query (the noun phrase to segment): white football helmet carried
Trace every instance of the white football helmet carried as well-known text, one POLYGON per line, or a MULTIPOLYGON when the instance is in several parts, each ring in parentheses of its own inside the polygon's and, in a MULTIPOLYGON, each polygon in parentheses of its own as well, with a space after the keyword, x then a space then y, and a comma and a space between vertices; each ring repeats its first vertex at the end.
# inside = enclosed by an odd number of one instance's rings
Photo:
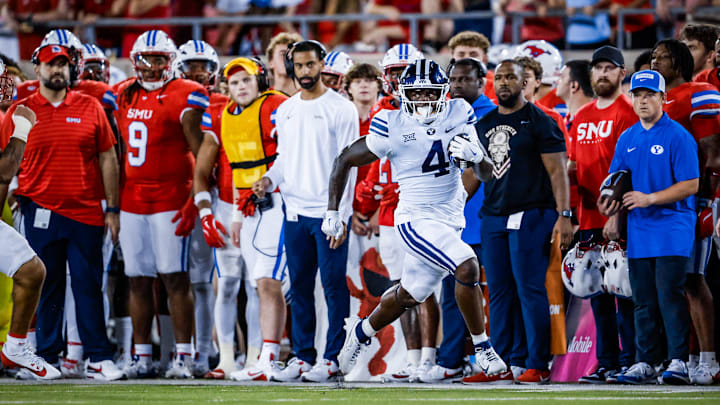
POLYGON ((411 44, 404 43, 395 45, 386 52, 381 61, 380 64, 383 74, 383 83, 384 91, 388 94, 397 95, 398 88, 399 76, 396 78, 391 77, 390 70, 396 68, 404 68, 409 65, 420 59, 424 59, 424 54, 411 44))
POLYGON ((85 43, 82 47, 82 53, 83 69, 80 75, 80 79, 86 80, 84 79, 97 80, 101 76, 107 84, 110 79, 110 75, 109 62, 107 57, 101 48, 94 44, 85 43))
POLYGON ((601 254, 601 246, 591 242, 579 242, 569 250, 562 262, 562 269, 561 273, 563 282, 566 288, 574 295, 581 298, 589 298, 604 292, 603 287, 603 280, 601 254))
POLYGON ((630 284, 628 262, 626 252, 622 247, 620 243, 614 241, 610 241, 602 247, 601 258, 604 263, 605 269, 603 280, 604 286, 608 293, 624 298, 632 298, 632 289, 630 284))
POLYGON ((531 40, 518 45, 512 58, 524 56, 532 57, 542 64, 543 71, 542 84, 555 86, 560 77, 560 73, 563 66, 563 59, 561 53, 555 46, 544 40, 531 40))
POLYGON ((217 53, 211 45, 204 41, 200 40, 190 40, 178 48, 177 56, 174 63, 173 68, 176 77, 180 78, 189 79, 190 67, 188 62, 195 61, 199 61, 207 63, 205 69, 210 75, 209 84, 213 86, 220 68, 220 61, 217 53))
POLYGON ((173 79, 173 75, 172 68, 177 52, 176 46, 172 39, 164 32, 160 30, 151 30, 145 32, 136 40, 130 53, 130 57, 136 77, 141 86, 148 91, 153 91, 160 88, 173 79), (154 70, 159 70, 145 57, 149 55, 161 55, 167 57, 167 64, 159 68, 161 71, 161 78, 158 80, 145 80, 143 76, 143 71, 154 70))

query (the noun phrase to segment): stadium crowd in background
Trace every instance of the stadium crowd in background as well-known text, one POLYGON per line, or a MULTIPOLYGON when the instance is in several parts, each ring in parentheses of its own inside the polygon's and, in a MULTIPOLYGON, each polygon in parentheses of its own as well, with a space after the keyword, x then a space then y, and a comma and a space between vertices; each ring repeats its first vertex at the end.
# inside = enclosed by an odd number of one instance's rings
POLYGON ((0 193, 5 223, 0 226, 0 244, 12 244, 0 253, 0 315, 13 314, 0 328, 2 372, 23 379, 87 378, 108 381, 124 378, 194 378, 289 382, 365 381, 487 384, 506 383, 537 384, 568 380, 562 356, 573 356, 578 322, 570 317, 589 298, 584 314, 592 319, 593 356, 572 380, 587 383, 707 385, 720 381, 716 350, 720 280, 720 174, 720 28, 691 22, 669 34, 668 1, 498 1, 493 12, 536 11, 539 15, 524 21, 520 46, 503 45, 497 25, 477 23, 477 29, 458 31, 467 21, 434 20, 422 25, 420 44, 408 44, 408 25, 397 20, 402 13, 483 10, 483 2, 449 2, 375 0, 356 2, 282 0, 197 2, 116 0, 112 2, 58 0, 43 2, 4 2, 4 19, 19 41, 19 57, 33 63, 34 72, 23 72, 11 56, 2 55, 0 149, 0 193), (98 45, 79 42, 84 30, 47 29, 47 22, 76 18, 88 23, 104 17, 163 18, 172 16, 293 14, 324 11, 328 14, 361 12, 386 16, 376 23, 315 24, 311 39, 303 39, 290 24, 257 27, 229 25, 203 30, 207 41, 193 40, 186 29, 162 25, 98 29, 98 45), (133 75, 115 80, 105 48, 131 59, 133 75), (656 15, 627 16, 624 32, 616 32, 616 15, 623 8, 655 8, 656 15), (382 51, 377 64, 353 63, 350 51, 382 51), (640 52, 633 65, 615 44, 619 35, 640 52), (589 58, 564 61, 559 48, 586 49, 589 58), (440 51, 452 56, 446 69, 433 60, 440 51), (568 26, 547 11, 567 9, 568 26), (219 55, 252 55, 232 58, 223 68, 219 55))

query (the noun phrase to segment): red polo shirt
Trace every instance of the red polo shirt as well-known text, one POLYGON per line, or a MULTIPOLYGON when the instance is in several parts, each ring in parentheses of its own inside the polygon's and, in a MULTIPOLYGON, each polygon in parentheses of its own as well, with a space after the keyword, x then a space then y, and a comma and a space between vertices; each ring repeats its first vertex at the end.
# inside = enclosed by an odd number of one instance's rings
POLYGON ((85 224, 100 226, 104 226, 104 217, 100 202, 105 196, 98 158, 99 153, 106 151, 114 146, 115 139, 102 107, 96 99, 70 90, 63 102, 58 107, 54 107, 38 92, 10 107, 0 129, 0 145, 5 148, 14 130, 14 125, 11 117, 18 104, 22 104, 33 110, 38 118, 36 124, 30 132, 18 178, 19 185, 16 194, 28 197, 39 205, 56 213, 85 224))

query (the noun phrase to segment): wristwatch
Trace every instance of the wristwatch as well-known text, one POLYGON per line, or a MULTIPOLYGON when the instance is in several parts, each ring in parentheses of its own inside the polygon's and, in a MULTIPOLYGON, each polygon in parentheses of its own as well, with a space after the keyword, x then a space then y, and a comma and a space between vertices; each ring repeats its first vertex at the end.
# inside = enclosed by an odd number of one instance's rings
POLYGON ((572 218, 573 216, 573 214, 571 210, 564 210, 559 213, 560 216, 568 218, 572 218))
POLYGON ((109 206, 105 208, 105 213, 114 213, 119 214, 120 212, 120 208, 118 207, 111 207, 109 206))

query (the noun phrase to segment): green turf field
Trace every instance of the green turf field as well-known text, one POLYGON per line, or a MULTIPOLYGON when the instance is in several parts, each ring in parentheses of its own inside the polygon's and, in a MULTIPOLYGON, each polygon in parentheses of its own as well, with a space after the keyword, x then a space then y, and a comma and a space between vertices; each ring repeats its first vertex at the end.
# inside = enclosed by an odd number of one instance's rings
POLYGON ((720 391, 716 389, 710 390, 685 390, 670 388, 625 389, 621 387, 613 389, 586 389, 582 387, 554 386, 520 388, 476 389, 428 388, 401 386, 388 387, 380 385, 349 388, 345 386, 306 386, 254 385, 248 386, 226 385, 159 385, 124 384, 90 385, 66 384, 36 385, 2 384, 0 388, 0 404, 73 404, 112 405, 151 404, 156 405, 173 404, 220 403, 244 404, 281 403, 306 404, 333 403, 368 405, 373 404, 388 404, 477 403, 481 402, 522 403, 542 404, 555 403, 661 404, 720 404, 720 391))

